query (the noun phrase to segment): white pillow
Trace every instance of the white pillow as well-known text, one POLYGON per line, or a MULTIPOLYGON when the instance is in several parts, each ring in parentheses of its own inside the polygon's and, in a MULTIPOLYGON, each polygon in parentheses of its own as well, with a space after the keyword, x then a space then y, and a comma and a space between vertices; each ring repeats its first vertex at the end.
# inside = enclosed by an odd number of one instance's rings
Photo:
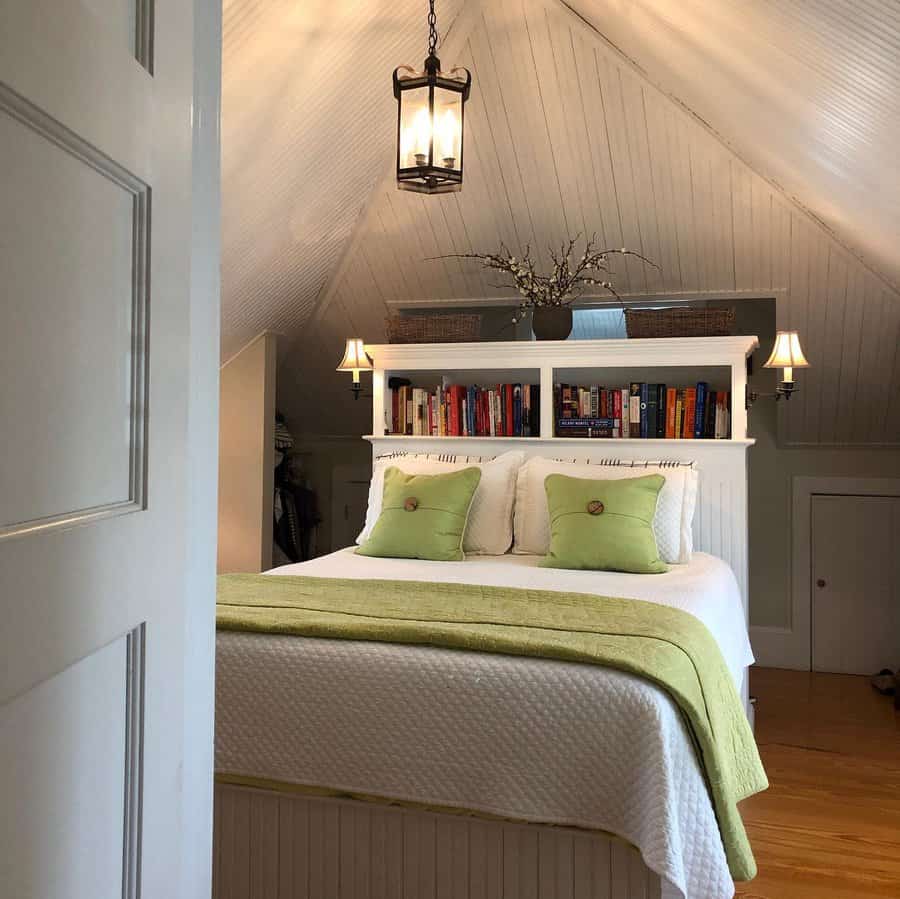
POLYGON ((674 564, 690 562, 692 552, 692 523, 697 496, 698 474, 692 463, 603 460, 597 463, 583 462, 566 462, 533 456, 520 468, 517 482, 514 524, 514 553, 544 555, 549 552, 550 540, 549 512, 544 483, 549 474, 557 473, 580 478, 603 479, 620 479, 657 473, 665 476, 665 483, 660 491, 653 526, 660 556, 665 562, 674 564))
POLYGON ((360 544, 367 539, 381 512, 384 488, 384 473, 387 468, 393 466, 408 474, 438 474, 473 467, 481 468, 482 476, 474 495, 463 540, 463 548, 466 553, 501 555, 509 550, 513 537, 513 507, 518 470, 525 459, 522 452, 508 452, 491 459, 464 456, 396 454, 380 457, 374 463, 365 525, 356 542, 360 544))

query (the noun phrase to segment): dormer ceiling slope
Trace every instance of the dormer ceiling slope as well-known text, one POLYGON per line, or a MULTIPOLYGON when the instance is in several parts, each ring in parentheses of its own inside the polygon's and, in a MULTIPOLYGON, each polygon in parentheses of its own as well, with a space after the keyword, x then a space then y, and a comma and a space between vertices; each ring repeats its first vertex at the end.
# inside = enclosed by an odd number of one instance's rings
POLYGON ((646 73, 647 78, 691 109, 756 169, 778 183, 895 284, 900 286, 900 6, 895 0, 718 0, 714 3, 686 0, 566 0, 567 4, 646 73))
MULTIPOLYGON (((782 169, 768 166, 785 110, 777 109, 754 139, 768 148, 756 156, 739 147, 728 125, 741 119, 740 103, 755 101, 768 82, 736 88, 725 63, 721 79, 706 71, 704 87, 731 93, 731 113, 715 123, 663 83, 667 73, 620 46, 630 31, 610 39, 610 18, 625 17, 634 32, 641 20, 633 8, 652 4, 582 2, 574 11, 557 0, 467 0, 449 36, 454 62, 470 67, 475 80, 466 120, 465 184, 461 193, 429 198, 397 191, 391 178, 395 112, 384 78, 356 82, 356 115, 365 113, 364 126, 347 117, 334 121, 348 95, 332 92, 307 132, 291 134, 285 111, 273 97, 266 113, 247 102, 243 116, 258 115, 257 136, 234 135, 243 152, 228 149, 228 130, 236 130, 233 73, 226 67, 224 352, 232 351, 263 326, 281 329, 289 339, 279 387, 316 412, 318 433, 350 432, 365 416, 348 417, 344 379, 333 372, 345 337, 353 333, 373 342, 383 339, 383 318, 402 304, 444 304, 501 295, 475 264, 430 259, 441 254, 530 245, 542 254, 569 234, 596 232, 608 246, 631 246, 660 263, 661 271, 638 264, 619 266, 617 285, 627 296, 776 296, 779 326, 800 329, 813 364, 786 420, 788 442, 818 444, 898 444, 900 438, 897 344, 900 339, 900 304, 890 258, 876 251, 890 215, 887 200, 897 182, 874 194, 869 242, 850 223, 848 193, 828 187, 834 164, 811 137, 804 169, 819 165, 827 172, 807 176, 807 193, 787 181, 788 149, 782 169), (352 158, 353 190, 327 178, 326 144, 343 136, 352 158), (271 154, 272 133, 278 146, 276 178, 254 156, 271 154), (241 162, 252 163, 253 177, 244 178, 241 162), (362 171, 375 189, 366 197, 362 171)), ((389 73, 393 65, 421 56, 420 4, 411 5, 365 68, 389 73)), ((868 178, 897 171, 871 138, 868 178)), ((860 75, 855 69, 838 69, 846 91, 860 75)), ((882 142, 896 122, 870 125, 882 142)), ((243 78, 253 86, 260 75, 249 65, 243 78)), ((323 56, 341 70, 335 47, 323 56)), ((824 96, 834 73, 817 86, 824 96)), ((295 130, 306 119, 293 112, 295 130)), ((310 105, 295 100, 290 110, 310 105)))
MULTIPOLYGON (((389 163, 397 105, 391 94, 391 73, 398 64, 422 65, 427 36, 423 3, 413 0, 223 0, 222 163, 222 358, 227 359, 266 328, 291 336, 297 334, 329 280, 362 210, 389 163)), ((439 6, 445 31, 456 18, 463 0, 445 0, 439 6)))

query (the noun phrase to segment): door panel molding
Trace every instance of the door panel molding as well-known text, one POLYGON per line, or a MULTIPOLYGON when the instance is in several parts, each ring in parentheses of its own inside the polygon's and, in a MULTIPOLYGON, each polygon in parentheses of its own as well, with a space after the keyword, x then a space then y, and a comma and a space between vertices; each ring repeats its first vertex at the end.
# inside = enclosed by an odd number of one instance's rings
POLYGON ((129 415, 128 484, 127 495, 113 501, 71 509, 24 520, 0 521, 0 540, 51 528, 66 527, 142 510, 147 504, 147 465, 148 369, 149 365, 148 332, 151 191, 149 185, 45 112, 0 82, 0 111, 101 175, 129 196, 132 204, 131 231, 130 340, 127 350, 130 356, 129 377, 129 415))
POLYGON ((122 899, 140 899, 142 839, 144 723, 146 636, 146 623, 142 622, 126 636, 125 749, 123 845, 122 874, 122 899))
POLYGON ((135 55, 139 63, 152 75, 153 71, 154 8, 154 0, 135 0, 135 20, 136 24, 135 41, 135 55))

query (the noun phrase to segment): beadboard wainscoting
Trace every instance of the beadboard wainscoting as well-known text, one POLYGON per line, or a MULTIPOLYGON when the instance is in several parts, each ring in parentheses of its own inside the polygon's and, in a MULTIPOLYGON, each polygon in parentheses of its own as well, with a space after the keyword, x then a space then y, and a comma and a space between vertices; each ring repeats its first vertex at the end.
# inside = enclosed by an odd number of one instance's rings
POLYGON ((400 899, 519 899, 538 895, 545 899, 661 899, 660 878, 645 866, 637 849, 615 836, 555 826, 528 825, 344 799, 325 798, 218 783, 215 790, 214 899, 400 899))

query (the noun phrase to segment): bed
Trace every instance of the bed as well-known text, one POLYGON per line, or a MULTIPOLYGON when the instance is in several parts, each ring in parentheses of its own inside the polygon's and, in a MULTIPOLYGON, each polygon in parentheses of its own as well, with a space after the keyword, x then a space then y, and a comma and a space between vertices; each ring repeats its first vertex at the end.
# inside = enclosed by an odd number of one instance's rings
MULTIPOLYGON (((624 671, 572 662, 423 646, 224 631, 218 634, 217 719, 216 896, 236 896, 508 896, 731 897, 734 889, 702 769, 680 710, 663 689, 624 671)), ((743 690, 751 655, 741 594, 730 566, 714 556, 696 551, 690 562, 654 576, 538 568, 535 555, 469 556, 461 563, 363 557, 348 548, 312 561, 274 570, 270 575, 491 585, 641 599, 683 610, 700 620, 715 638, 736 688, 743 690)))

